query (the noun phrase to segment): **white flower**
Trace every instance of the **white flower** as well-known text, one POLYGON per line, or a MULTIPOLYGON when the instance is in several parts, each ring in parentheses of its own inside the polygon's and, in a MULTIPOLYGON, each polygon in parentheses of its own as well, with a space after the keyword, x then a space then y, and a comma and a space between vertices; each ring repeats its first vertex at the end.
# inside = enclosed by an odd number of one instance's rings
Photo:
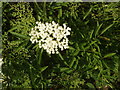
POLYGON ((56 54, 60 53, 58 51, 59 49, 62 50, 69 48, 68 43, 69 40, 68 40, 67 36, 70 35, 71 28, 67 27, 66 24, 63 24, 63 28, 62 26, 59 26, 59 24, 54 22, 53 20, 52 23, 50 23, 46 22, 45 24, 40 22, 36 22, 37 26, 36 26, 33 28, 32 29, 29 35, 31 36, 30 41, 33 43, 38 43, 39 47, 40 48, 44 48, 44 51, 45 49, 47 53, 52 54, 56 54))

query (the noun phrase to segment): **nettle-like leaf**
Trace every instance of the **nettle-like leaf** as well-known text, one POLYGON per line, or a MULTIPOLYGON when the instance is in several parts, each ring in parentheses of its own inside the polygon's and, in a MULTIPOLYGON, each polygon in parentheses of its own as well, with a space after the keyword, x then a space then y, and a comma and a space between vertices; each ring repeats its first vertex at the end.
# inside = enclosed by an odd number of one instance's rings
POLYGON ((108 53, 110 54, 106 54, 103 58, 111 57, 115 55, 117 53, 108 53))
POLYGON ((9 32, 12 34, 20 38, 24 39, 28 39, 29 41, 30 37, 25 35, 14 32, 9 32))

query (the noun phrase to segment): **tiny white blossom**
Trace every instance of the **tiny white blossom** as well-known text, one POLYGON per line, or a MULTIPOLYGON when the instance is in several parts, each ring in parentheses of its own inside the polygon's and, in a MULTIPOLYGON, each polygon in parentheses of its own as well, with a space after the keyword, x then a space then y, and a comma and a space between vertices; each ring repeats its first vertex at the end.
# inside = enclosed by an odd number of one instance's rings
POLYGON ((59 24, 54 22, 53 20, 52 23, 50 23, 46 22, 45 24, 40 22, 36 22, 37 26, 35 26, 35 27, 31 29, 31 31, 29 35, 31 36, 30 41, 33 43, 38 43, 39 47, 40 48, 44 48, 42 49, 46 50, 47 53, 52 54, 56 54, 60 53, 58 51, 59 49, 62 50, 69 48, 68 43, 69 40, 68 40, 67 36, 70 35, 71 28, 67 27, 66 24, 63 24, 63 28, 62 26, 59 26, 59 24))

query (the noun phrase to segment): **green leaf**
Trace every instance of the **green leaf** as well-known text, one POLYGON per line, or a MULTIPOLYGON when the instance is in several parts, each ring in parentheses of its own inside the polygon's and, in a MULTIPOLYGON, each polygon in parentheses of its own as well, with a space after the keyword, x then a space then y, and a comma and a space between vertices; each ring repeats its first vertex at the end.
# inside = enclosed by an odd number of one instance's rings
POLYGON ((72 45, 75 43, 71 41, 70 42, 69 40, 69 44, 72 45))
POLYGON ((59 56, 66 66, 69 66, 60 53, 58 53, 59 56))
POLYGON ((70 70, 64 71, 69 74, 70 73, 74 71, 72 70, 68 69, 70 70))
POLYGON ((30 80, 33 88, 34 87, 35 88, 34 78, 31 66, 30 68, 30 72, 29 74, 30 76, 30 80))
POLYGON ((100 24, 95 32, 95 38, 97 36, 100 29, 103 24, 104 23, 100 24))
POLYGON ((43 47, 40 51, 39 59, 38 64, 41 64, 42 57, 43 51, 43 47))
POLYGON ((41 9, 36 1, 36 0, 35 1, 34 5, 35 4, 39 13, 40 11, 41 13, 41 9))
POLYGON ((98 55, 94 54, 93 56, 98 59, 100 58, 98 55))
POLYGON ((86 19, 86 18, 91 12, 93 8, 92 6, 83 18, 83 20, 86 19))
POLYGON ((80 49, 83 50, 85 50, 84 46, 88 43, 81 43, 80 45, 80 49))
POLYGON ((69 68, 63 67, 61 67, 60 70, 60 72, 64 72, 69 73, 73 72, 73 70, 69 68))
POLYGON ((106 54, 103 58, 105 58, 110 57, 115 55, 117 53, 108 53, 110 54, 106 54))
POLYGON ((8 32, 12 32, 12 31, 17 29, 19 27, 17 26, 15 27, 14 27, 9 30, 8 31, 8 32))
POLYGON ((69 68, 63 67, 61 67, 60 70, 60 72, 66 72, 64 71, 69 70, 69 68))
POLYGON ((77 42, 75 45, 75 48, 79 50, 79 44, 77 42))
POLYGON ((73 65, 76 60, 75 56, 71 61, 69 65, 70 67, 71 69, 73 65))
POLYGON ((74 53, 73 56, 77 56, 79 54, 80 50, 77 49, 74 53))
POLYGON ((59 9, 58 10, 58 23, 60 23, 60 19, 62 16, 62 8, 61 8, 59 9))
POLYGON ((49 67, 47 66, 43 66, 45 67, 40 67, 40 73, 41 73, 47 69, 49 67))
POLYGON ((90 33, 90 38, 92 38, 94 30, 93 29, 90 33))
POLYGON ((30 37, 25 35, 20 34, 15 32, 9 32, 12 34, 23 39, 30 39, 30 37))
POLYGON ((33 46, 33 49, 37 49, 39 46, 39 44, 35 44, 37 45, 33 46))
POLYGON ((36 47, 36 58, 37 64, 39 61, 40 49, 39 47, 36 47))
POLYGON ((91 83, 87 83, 86 85, 90 88, 95 89, 94 85, 91 83))
POLYGON ((74 56, 78 55, 80 50, 78 42, 77 44, 76 42, 75 47, 76 49, 74 53, 73 52, 73 56, 74 56))
POLYGON ((85 50, 89 49, 90 47, 91 46, 98 41, 92 41, 86 48, 85 46, 85 50))
POLYGON ((58 18, 62 17, 62 8, 60 8, 59 11, 58 18))
POLYGON ((76 49, 70 46, 69 47, 70 50, 74 50, 76 49))
POLYGON ((16 53, 17 52, 22 48, 26 46, 27 46, 27 45, 29 41, 28 40, 24 40, 20 45, 19 43, 19 47, 15 48, 16 53))
POLYGON ((76 60, 76 62, 74 66, 72 67, 75 69, 77 69, 78 64, 78 60, 76 60))
POLYGON ((58 54, 61 59, 61 60, 65 60, 64 59, 60 53, 58 53, 58 54))
POLYGON ((44 19, 46 22, 47 18, 46 7, 46 0, 45 0, 43 6, 43 11, 44 19))
POLYGON ((106 68, 109 68, 107 64, 103 59, 102 61, 103 63, 106 68))
POLYGON ((97 27, 99 27, 99 21, 97 21, 97 27))
POLYGON ((82 38, 86 38, 85 37, 82 33, 79 32, 79 34, 80 34, 82 38))
POLYGON ((43 48, 41 50, 38 46, 36 50, 37 50, 37 61, 40 66, 42 58, 43 48))
POLYGON ((101 53, 100 48, 98 44, 94 43, 94 44, 97 49, 97 51, 101 57, 101 53))
POLYGON ((102 35, 104 33, 110 28, 114 25, 114 23, 110 25, 103 30, 100 35, 102 35))
POLYGON ((90 21, 91 20, 87 20, 85 23, 86 26, 90 21))
POLYGON ((26 49, 30 49, 33 45, 31 42, 27 47, 26 49))

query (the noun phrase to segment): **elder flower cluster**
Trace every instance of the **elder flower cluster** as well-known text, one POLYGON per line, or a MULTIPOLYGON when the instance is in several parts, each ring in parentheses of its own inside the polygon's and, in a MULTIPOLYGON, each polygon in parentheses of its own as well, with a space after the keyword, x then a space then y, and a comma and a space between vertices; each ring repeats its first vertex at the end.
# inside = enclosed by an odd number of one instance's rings
POLYGON ((42 49, 46 50, 47 53, 52 54, 58 54, 58 50, 61 49, 61 51, 65 49, 69 48, 68 43, 69 40, 68 40, 67 36, 70 35, 71 28, 67 27, 66 24, 63 24, 63 26, 59 26, 59 24, 54 22, 53 20, 52 23, 48 23, 46 22, 45 24, 40 22, 36 22, 36 25, 38 25, 33 28, 32 29, 29 35, 31 36, 30 41, 33 43, 37 43, 39 44, 39 48, 44 48, 42 49))

